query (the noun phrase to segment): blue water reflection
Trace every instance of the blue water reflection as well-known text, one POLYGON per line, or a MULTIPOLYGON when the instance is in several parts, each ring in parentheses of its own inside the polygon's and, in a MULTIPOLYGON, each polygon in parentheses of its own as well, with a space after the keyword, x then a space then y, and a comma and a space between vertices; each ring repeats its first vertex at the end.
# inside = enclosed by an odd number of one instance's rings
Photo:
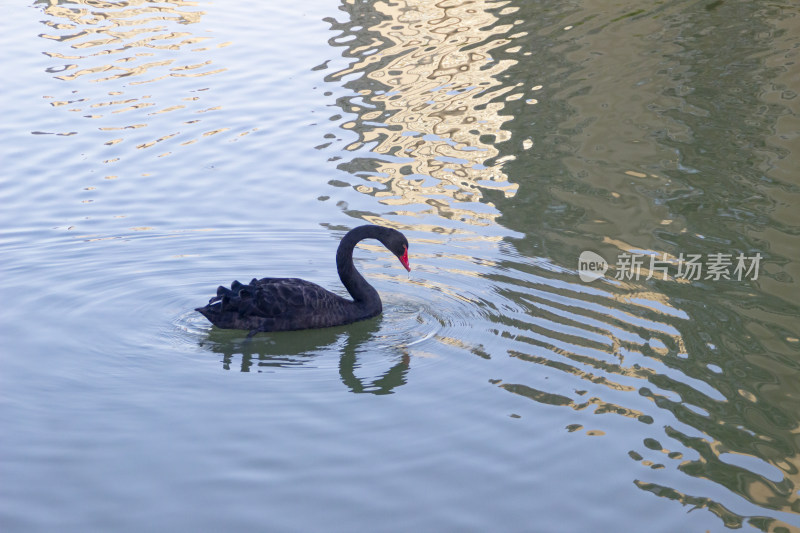
POLYGON ((41 2, 11 13, 0 47, 8 68, 2 174, 3 326, 0 468, 13 485, 0 485, 0 520, 9 531, 167 528, 261 530, 630 530, 660 528, 665 531, 736 529, 789 532, 798 522, 798 356, 796 127, 798 81, 791 67, 796 38, 792 8, 726 2, 599 6, 578 3, 462 2, 313 2, 298 6, 163 2, 75 3, 41 2), (340 291, 332 258, 341 235, 365 221, 400 228, 410 239, 413 271, 408 276, 380 246, 360 245, 355 263, 385 299, 382 317, 343 328, 245 338, 246 332, 217 330, 192 310, 230 278, 298 276, 340 291), (618 277, 622 253, 666 258, 719 253, 763 256, 758 280, 686 280, 672 265, 665 276, 618 277), (610 263, 603 279, 581 282, 576 262, 588 250, 610 263))

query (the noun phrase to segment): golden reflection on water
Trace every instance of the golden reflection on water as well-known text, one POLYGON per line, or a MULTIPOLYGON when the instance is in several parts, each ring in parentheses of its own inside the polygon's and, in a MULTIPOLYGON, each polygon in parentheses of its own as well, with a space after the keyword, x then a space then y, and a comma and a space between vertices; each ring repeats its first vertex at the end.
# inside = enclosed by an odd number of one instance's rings
MULTIPOLYGON (((162 24, 168 22, 187 25, 199 22, 204 12, 180 10, 197 4, 179 1, 154 3, 146 0, 130 0, 123 2, 112 3, 87 0, 76 0, 69 4, 88 6, 80 8, 63 5, 56 0, 49 0, 43 12, 51 18, 42 22, 59 33, 43 33, 40 37, 68 44, 75 50, 87 50, 86 54, 66 54, 58 52, 44 52, 50 57, 69 60, 82 60, 92 56, 112 55, 126 53, 138 48, 157 50, 178 50, 185 46, 196 44, 206 41, 209 37, 196 37, 188 32, 167 31, 162 24)), ((70 73, 55 77, 64 80, 73 80, 81 76, 104 72, 112 72, 110 76, 97 78, 92 81, 106 81, 123 77, 142 74, 155 67, 169 66, 174 63, 174 59, 159 60, 149 62, 140 60, 155 55, 141 52, 134 55, 119 58, 110 63, 81 69, 78 64, 67 64, 57 71, 70 73)), ((211 70, 187 75, 184 71, 192 70, 211 63, 207 61, 192 65, 178 66, 170 69, 169 76, 201 76, 216 72, 211 70)), ((156 80, 152 79, 140 83, 156 80)))
MULTIPOLYGON (((505 101, 519 99, 525 95, 521 82, 507 84, 502 81, 504 72, 516 62, 512 60, 495 61, 491 55, 493 49, 507 44, 514 25, 497 25, 497 16, 490 11, 503 6, 495 2, 431 2, 407 0, 395 3, 375 2, 366 7, 362 3, 344 2, 344 9, 351 11, 351 20, 359 20, 362 9, 372 9, 380 22, 364 30, 354 31, 355 39, 348 40, 345 55, 356 59, 347 67, 328 76, 329 83, 347 80, 344 85, 358 94, 343 107, 358 118, 341 126, 358 134, 358 140, 345 147, 352 152, 369 149, 369 163, 355 161, 342 166, 367 181, 356 186, 359 192, 373 196, 383 205, 396 207, 395 215, 417 217, 432 214, 459 223, 457 228, 443 229, 437 224, 413 224, 416 229, 452 233, 468 231, 461 225, 492 226, 499 215, 481 191, 493 189, 511 198, 519 186, 510 182, 502 166, 514 156, 501 157, 493 144, 511 138, 502 124, 510 118, 502 114, 505 101)), ((379 217, 374 221, 386 224, 397 224, 379 217)))
MULTIPOLYGON (((203 78, 226 71, 202 55, 195 57, 185 52, 204 54, 213 49, 227 46, 232 43, 213 43, 213 37, 196 35, 189 31, 191 26, 200 23, 205 12, 196 8, 197 3, 184 1, 156 2, 148 0, 130 0, 114 3, 89 0, 77 0, 67 3, 56 0, 36 1, 46 17, 42 22, 48 29, 39 36, 54 43, 44 51, 45 55, 62 63, 46 69, 57 79, 72 84, 68 97, 45 95, 51 106, 79 114, 96 122, 96 129, 102 132, 134 132, 152 125, 158 115, 181 112, 178 123, 188 130, 194 130, 201 121, 194 115, 219 110, 219 106, 202 106, 200 94, 208 87, 187 84, 181 94, 164 103, 169 93, 163 85, 171 80, 203 78), (111 89, 100 95, 93 84, 101 84, 111 89), (146 88, 155 83, 159 86, 151 94, 146 88)), ((192 144, 201 138, 224 132, 229 128, 216 128, 194 134, 187 140, 185 131, 171 131, 137 143, 136 149, 147 149, 174 138, 180 147, 192 144)), ((116 137, 103 142, 104 146, 114 146, 124 141, 126 137, 116 137)), ((109 157, 103 163, 116 163, 120 157, 109 157)), ((73 135, 79 132, 33 132, 73 135)), ((174 118, 168 127, 176 127, 174 118)))
MULTIPOLYGON (((536 364, 542 372, 573 376, 585 384, 570 389, 535 387, 512 378, 505 382, 497 380, 499 388, 540 403, 599 414, 614 414, 653 426, 652 436, 660 433, 655 422, 664 410, 676 417, 663 428, 667 446, 650 436, 629 452, 630 457, 648 469, 659 470, 668 466, 693 477, 711 479, 763 508, 797 513, 797 455, 792 451, 798 431, 790 415, 796 411, 781 393, 797 387, 773 379, 759 367, 779 374, 780 367, 768 357, 747 356, 752 366, 743 367, 736 361, 732 344, 720 354, 705 360, 701 353, 709 339, 688 329, 694 317, 675 306, 664 294, 624 282, 591 294, 572 293, 565 287, 548 287, 546 280, 526 279, 518 274, 514 278, 496 276, 494 280, 505 298, 514 302, 517 308, 489 318, 498 323, 497 342, 493 343, 493 355, 505 350, 510 357, 536 364), (621 392, 649 400, 654 407, 643 409, 625 405, 634 400, 615 394, 621 392), (764 397, 773 392, 782 399, 768 403, 764 397)), ((711 498, 684 493, 666 485, 635 479, 641 489, 718 515, 728 527, 741 527, 746 518, 711 498)))
MULTIPOLYGON (((524 87, 514 59, 493 60, 492 51, 508 45, 525 32, 514 32, 514 24, 501 24, 494 13, 502 13, 503 4, 447 2, 437 4, 409 1, 371 4, 380 22, 332 42, 345 42, 353 64, 327 77, 328 82, 339 81, 359 95, 342 104, 344 111, 358 117, 342 125, 359 136, 346 150, 370 153, 340 167, 365 180, 354 188, 377 199, 383 205, 398 208, 393 214, 417 217, 432 215, 458 223, 443 229, 440 224, 412 224, 415 230, 449 233, 467 232, 469 226, 494 226, 499 215, 483 192, 493 188, 509 198, 517 194, 517 186, 502 167, 515 156, 502 157, 495 144, 510 140, 508 103, 539 103, 525 94, 542 88, 537 82, 524 87)), ((540 403, 600 414, 615 414, 649 426, 655 422, 649 411, 630 407, 620 393, 646 398, 659 410, 668 410, 680 421, 704 432, 700 439, 668 426, 666 434, 685 449, 697 452, 700 459, 686 459, 682 451, 668 449, 654 438, 645 439, 643 453, 655 452, 647 457, 632 449, 629 456, 651 470, 663 470, 668 465, 694 476, 710 478, 725 485, 725 472, 739 475, 739 485, 728 488, 765 507, 791 511, 795 497, 786 498, 784 489, 758 473, 718 462, 725 441, 745 436, 737 427, 727 428, 717 415, 726 411, 729 400, 712 386, 720 383, 696 371, 689 356, 699 351, 683 338, 690 317, 668 294, 645 284, 623 282, 599 295, 527 284, 517 270, 502 292, 511 304, 487 317, 497 325, 493 355, 505 351, 510 357, 576 378, 586 385, 566 396, 563 389, 546 390, 516 381, 492 381, 503 389, 540 403), (722 474, 704 472, 721 468, 722 474)), ((639 488, 698 507, 705 507, 731 525, 741 524, 742 518, 712 499, 637 480, 639 488)), ((621 230, 616 238, 603 241, 619 250, 648 250, 621 230)), ((659 207, 647 221, 660 227, 673 225, 674 215, 659 207)), ((620 173, 630 179, 659 181, 664 178, 629 166, 620 173)), ((362 3, 344 2, 353 20, 362 20, 362 3)), ((452 268, 448 271, 464 279, 475 278, 474 271, 452 268)), ((607 216, 630 217, 624 210, 611 210, 596 222, 603 225, 607 216)), ((474 351, 475 342, 445 342, 442 334, 439 341, 474 351)), ((368 214, 368 220, 389 225, 397 222, 368 214)), ((649 250, 661 257, 675 256, 652 245, 649 250)), ((519 141, 523 151, 534 147, 531 138, 519 141)), ((590 428, 585 435, 602 435, 604 431, 590 428)), ((463 264, 475 261, 467 257, 452 257, 463 264)), ((503 54, 520 52, 520 47, 505 48, 503 54)), ((507 209, 521 209, 520 204, 505 203, 507 209)), ((503 286, 499 276, 495 288, 503 286)))

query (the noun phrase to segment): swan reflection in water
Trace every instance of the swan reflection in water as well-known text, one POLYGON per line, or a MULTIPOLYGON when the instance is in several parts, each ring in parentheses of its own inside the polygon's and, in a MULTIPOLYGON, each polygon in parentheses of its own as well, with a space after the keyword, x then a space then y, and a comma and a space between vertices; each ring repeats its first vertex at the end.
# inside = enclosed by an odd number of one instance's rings
POLYGON ((312 366, 328 353, 339 351, 338 371, 342 382, 352 393, 368 393, 380 395, 393 393, 395 388, 406 384, 410 361, 410 357, 405 347, 391 347, 381 340, 380 328, 381 318, 376 318, 344 326, 293 332, 284 332, 250 338, 245 337, 241 331, 212 328, 200 345, 222 355, 223 369, 228 370, 234 367, 236 356, 241 357, 240 372, 274 372, 286 367, 312 366), (366 362, 373 373, 373 377, 359 377, 356 372, 364 367, 366 362))

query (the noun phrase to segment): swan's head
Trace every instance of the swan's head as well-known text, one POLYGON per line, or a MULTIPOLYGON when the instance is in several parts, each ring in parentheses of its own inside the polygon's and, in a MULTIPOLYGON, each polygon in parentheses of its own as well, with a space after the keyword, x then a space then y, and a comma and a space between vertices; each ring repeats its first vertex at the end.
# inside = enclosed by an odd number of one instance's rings
POLYGON ((405 236, 400 232, 396 230, 387 228, 388 232, 386 239, 382 239, 383 244, 397 257, 406 270, 410 272, 411 269, 409 263, 408 251, 409 245, 405 236))
POLYGON ((399 231, 391 228, 370 224, 354 228, 347 233, 343 239, 337 252, 337 266, 342 261, 351 260, 352 248, 357 243, 364 239, 373 238, 378 240, 390 251, 394 254, 405 268, 410 271, 408 252, 409 244, 405 236, 399 231))

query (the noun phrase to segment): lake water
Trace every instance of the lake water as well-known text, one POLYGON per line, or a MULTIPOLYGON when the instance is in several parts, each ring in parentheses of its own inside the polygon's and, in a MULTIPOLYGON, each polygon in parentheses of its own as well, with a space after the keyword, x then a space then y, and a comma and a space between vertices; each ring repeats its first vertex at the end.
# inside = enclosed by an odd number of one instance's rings
POLYGON ((272 2, 37 1, 6 10, 0 41, 2 63, 1 186, 0 527, 4 532, 75 531, 543 531, 800 531, 800 108, 800 12, 795 4, 723 0, 699 2, 344 1, 272 2), (384 296, 384 314, 373 320, 326 330, 256 335, 214 328, 192 309, 206 303, 220 284, 266 276, 300 276, 344 294, 335 272, 335 247, 346 230, 367 222, 398 228, 410 238, 411 274, 374 241, 358 247, 356 265, 384 296))

